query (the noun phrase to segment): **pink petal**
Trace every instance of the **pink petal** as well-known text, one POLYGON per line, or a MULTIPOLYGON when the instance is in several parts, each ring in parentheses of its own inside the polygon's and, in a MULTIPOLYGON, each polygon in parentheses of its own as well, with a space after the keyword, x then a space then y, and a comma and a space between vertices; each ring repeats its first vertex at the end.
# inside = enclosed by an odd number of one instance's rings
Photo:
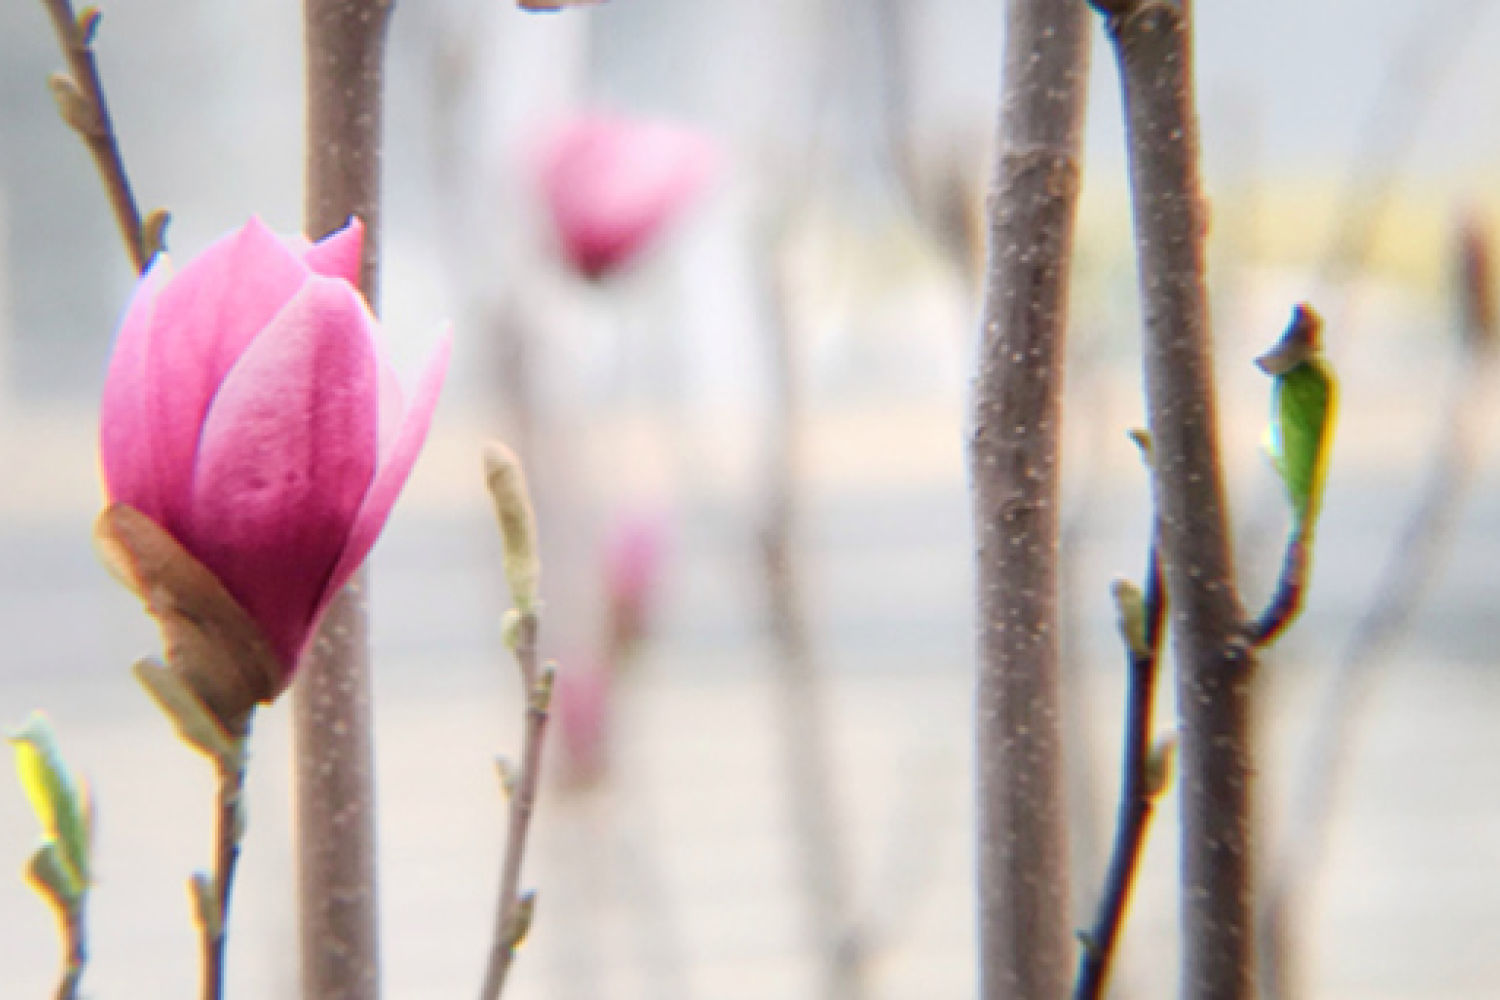
POLYGON ((194 472, 191 520, 183 543, 209 567, 266 631, 283 662, 294 665, 376 468, 378 368, 369 312, 349 283, 314 275, 250 345, 225 380, 206 417, 194 472))
POLYGON ((393 450, 400 431, 405 413, 405 395, 398 376, 387 360, 381 358, 379 364, 379 394, 377 448, 378 464, 384 464, 393 450))
POLYGON ((357 514, 318 608, 319 615, 338 590, 354 573, 375 543, 414 464, 427 435, 450 358, 452 346, 451 335, 445 332, 432 354, 416 385, 399 431, 388 456, 384 456, 357 514))
POLYGON ((159 492, 163 463, 156 444, 146 403, 151 377, 149 362, 150 327, 155 313, 155 302, 162 286, 172 278, 172 267, 165 255, 158 255, 138 282, 116 336, 103 389, 101 403, 100 452, 108 500, 129 504, 156 521, 162 521, 165 506, 159 492))
POLYGON ((629 261, 686 208, 712 173, 717 157, 711 142, 697 133, 667 123, 585 115, 559 130, 542 154, 541 184, 565 251, 579 269, 593 278, 629 261))
POLYGON ((344 279, 357 287, 359 283, 364 232, 364 224, 358 216, 351 216, 346 225, 313 244, 302 256, 304 264, 316 273, 344 279))
POLYGON ((155 472, 161 522, 171 530, 185 515, 184 504, 191 488, 191 469, 204 416, 222 380, 256 336, 308 279, 309 273, 300 260, 255 218, 240 230, 218 241, 187 265, 157 294, 136 370, 142 375, 136 386, 144 416, 143 432, 148 436, 157 459, 155 472))

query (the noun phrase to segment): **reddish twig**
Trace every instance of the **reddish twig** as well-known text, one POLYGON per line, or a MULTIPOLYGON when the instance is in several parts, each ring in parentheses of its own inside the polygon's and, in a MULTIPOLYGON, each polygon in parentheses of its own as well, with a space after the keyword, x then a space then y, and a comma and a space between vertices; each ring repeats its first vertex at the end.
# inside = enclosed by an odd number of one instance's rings
POLYGON ((1154 787, 1151 772, 1153 708, 1166 606, 1160 561, 1155 543, 1151 544, 1143 600, 1139 642, 1129 634, 1133 626, 1125 623, 1127 655, 1127 697, 1121 791, 1114 841, 1107 873, 1093 924, 1081 936, 1083 947, 1073 994, 1074 1000, 1096 1000, 1103 995, 1159 789, 1154 787))
POLYGON ((514 648, 526 699, 525 730, 519 774, 513 774, 502 764, 502 777, 509 801, 509 817, 497 905, 495 932, 481 994, 482 1000, 496 1000, 501 994, 516 953, 530 928, 535 895, 520 892, 520 876, 540 781, 543 744, 552 689, 552 670, 539 667, 537 641, 539 623, 535 612, 523 612, 518 621, 514 648))
POLYGON ((97 8, 86 8, 82 18, 75 14, 71 0, 42 0, 51 19, 69 68, 68 74, 55 74, 49 81, 61 115, 87 146, 93 158, 130 259, 137 272, 145 270, 151 256, 139 209, 134 198, 108 108, 92 45, 92 39, 100 18, 97 8))

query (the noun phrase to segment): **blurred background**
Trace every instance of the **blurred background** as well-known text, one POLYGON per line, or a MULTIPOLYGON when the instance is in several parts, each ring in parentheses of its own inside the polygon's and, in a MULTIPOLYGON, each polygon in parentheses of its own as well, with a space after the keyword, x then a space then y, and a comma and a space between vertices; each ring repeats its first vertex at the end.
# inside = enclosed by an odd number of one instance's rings
MULTIPOLYGON (((545 650, 562 664, 544 795, 525 880, 540 891, 538 916, 508 996, 547 998, 961 998, 974 996, 971 804, 972 550, 963 456, 965 399, 982 263, 981 198, 997 102, 1003 5, 972 0, 653 0, 540 16, 474 0, 399 4, 390 34, 383 309, 391 351, 411 369, 451 318, 457 358, 427 449, 373 559, 385 993, 393 998, 463 996, 480 979, 504 833, 492 755, 517 749, 521 708, 516 670, 498 641, 506 594, 476 450, 491 435, 513 442, 529 464, 545 538, 545 650), (633 152, 631 127, 586 155, 655 229, 598 267, 581 260, 574 185, 555 183, 581 111, 670 125, 674 140, 633 152)), ((1500 204, 1500 12, 1482 0, 1200 3, 1198 57, 1222 428, 1247 603, 1269 594, 1287 519, 1261 445, 1269 383, 1252 365, 1302 299, 1321 308, 1344 395, 1308 612, 1263 664, 1262 836, 1268 880, 1295 888, 1283 968, 1309 997, 1489 997, 1500 974, 1500 676, 1495 671, 1500 520, 1489 318, 1479 248, 1500 204)), ((122 996, 187 996, 197 975, 184 878, 209 858, 210 770, 176 741, 125 669, 157 643, 149 621, 94 560, 96 402, 113 327, 133 282, 87 153, 55 116, 45 77, 63 64, 40 3, 0 6, 0 722, 45 706, 100 804, 89 993, 122 996)), ((1077 923, 1089 922, 1113 824, 1124 671, 1108 584, 1142 572, 1148 523, 1144 474, 1124 432, 1142 422, 1137 309, 1115 67, 1101 40, 1093 70, 1068 373, 1063 564, 1077 923)), ((289 233, 301 220, 301 43, 297 5, 136 2, 107 4, 96 45, 138 200, 172 209, 171 251, 185 259, 253 213, 289 233)), ((261 711, 250 779, 250 832, 235 894, 228 979, 233 996, 295 995, 287 706, 261 711)), ((56 977, 48 912, 18 876, 37 832, 18 789, 1 790, 0 970, 8 996, 44 996, 56 977)), ((1161 802, 1123 943, 1117 995, 1163 996, 1176 975, 1174 795, 1161 802)), ((1172 686, 1164 677, 1157 722, 1170 728, 1172 686)))

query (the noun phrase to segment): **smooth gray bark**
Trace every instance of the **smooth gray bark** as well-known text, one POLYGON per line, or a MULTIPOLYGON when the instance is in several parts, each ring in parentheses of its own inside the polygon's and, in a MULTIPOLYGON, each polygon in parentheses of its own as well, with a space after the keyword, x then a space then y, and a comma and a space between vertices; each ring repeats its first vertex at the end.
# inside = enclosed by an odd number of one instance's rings
POLYGON ((1054 0, 1012 0, 1008 5, 997 162, 989 206, 989 249, 969 457, 978 548, 979 661, 976 700, 980 996, 985 1000, 1057 998, 1067 996, 1074 952, 1070 921, 1063 753, 1060 728, 1057 617, 1058 463, 1068 282, 1078 190, 1088 54, 1087 12, 1082 5, 1054 0))

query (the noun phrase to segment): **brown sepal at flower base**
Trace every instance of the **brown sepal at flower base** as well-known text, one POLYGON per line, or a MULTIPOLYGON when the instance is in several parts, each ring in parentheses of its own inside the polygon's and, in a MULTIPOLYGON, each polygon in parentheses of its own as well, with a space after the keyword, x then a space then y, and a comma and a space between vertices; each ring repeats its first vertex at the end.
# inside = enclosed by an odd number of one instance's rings
POLYGON ((279 661, 262 629, 227 591, 221 581, 162 528, 130 505, 117 503, 105 508, 95 523, 95 542, 102 559, 111 572, 139 597, 160 626, 168 668, 187 685, 231 735, 243 735, 255 704, 274 700, 288 684, 291 676, 279 661))

